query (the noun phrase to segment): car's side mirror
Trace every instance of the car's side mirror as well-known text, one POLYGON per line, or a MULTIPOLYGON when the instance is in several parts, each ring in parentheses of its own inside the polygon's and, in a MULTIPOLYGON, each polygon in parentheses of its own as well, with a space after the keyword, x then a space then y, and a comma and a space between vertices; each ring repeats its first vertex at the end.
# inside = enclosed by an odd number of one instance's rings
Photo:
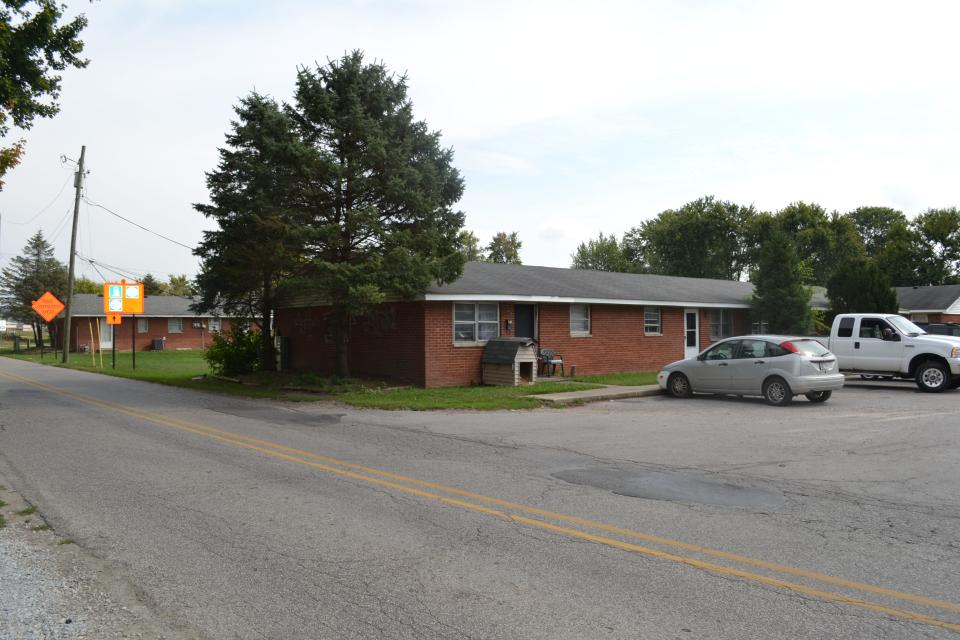
POLYGON ((706 354, 699 354, 696 359, 699 361, 705 361, 706 359, 706 354))

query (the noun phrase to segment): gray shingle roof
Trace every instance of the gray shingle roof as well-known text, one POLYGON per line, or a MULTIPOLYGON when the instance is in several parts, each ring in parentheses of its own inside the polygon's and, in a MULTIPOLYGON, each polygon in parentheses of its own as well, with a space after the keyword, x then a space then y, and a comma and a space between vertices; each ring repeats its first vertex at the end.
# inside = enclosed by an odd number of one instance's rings
MULTIPOLYGON (((140 317, 197 317, 196 313, 190 309, 193 299, 185 297, 173 296, 146 296, 144 300, 144 314, 140 317)), ((103 296, 99 294, 75 294, 72 313, 76 317, 105 316, 103 296)), ((209 317, 213 314, 204 314, 203 317, 209 317)))
POLYGON ((896 287, 897 297, 900 309, 907 311, 913 310, 922 311, 945 311, 960 299, 960 285, 940 285, 938 286, 903 287, 896 287))
POLYGON ((463 276, 455 282, 429 287, 426 297, 472 295, 639 301, 674 303, 699 303, 717 305, 748 306, 753 290, 752 284, 745 282, 640 274, 632 274, 522 265, 471 262, 466 264, 463 276))

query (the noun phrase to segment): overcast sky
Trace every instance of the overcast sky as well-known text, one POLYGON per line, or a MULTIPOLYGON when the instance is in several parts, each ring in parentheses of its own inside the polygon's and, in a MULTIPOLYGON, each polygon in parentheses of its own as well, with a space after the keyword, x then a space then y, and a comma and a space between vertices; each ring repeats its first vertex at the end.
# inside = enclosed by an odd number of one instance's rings
MULTIPOLYGON (((280 100, 290 100, 296 68, 358 49, 407 75, 416 115, 441 132, 467 182, 460 208, 483 243, 496 231, 519 231, 524 263, 566 267, 578 243, 602 232, 619 234, 662 211, 707 194, 773 211, 801 198, 842 212, 864 204, 895 206, 911 216, 927 208, 958 205, 956 186, 960 171, 956 34, 960 2, 560 2, 340 1, 336 2, 142 1, 71 2, 91 23, 83 35, 90 67, 65 73, 60 114, 26 132, 26 156, 0 193, 0 253, 6 262, 39 227, 53 239, 62 260, 68 256, 73 167, 61 163, 61 155, 78 158, 81 144, 87 144, 87 198, 188 245, 196 243, 207 223, 190 205, 205 200, 204 172, 213 168, 237 99, 255 88, 280 100)), ((81 206, 78 252, 132 274, 196 273, 198 263, 188 250, 148 234, 87 205, 81 206)))

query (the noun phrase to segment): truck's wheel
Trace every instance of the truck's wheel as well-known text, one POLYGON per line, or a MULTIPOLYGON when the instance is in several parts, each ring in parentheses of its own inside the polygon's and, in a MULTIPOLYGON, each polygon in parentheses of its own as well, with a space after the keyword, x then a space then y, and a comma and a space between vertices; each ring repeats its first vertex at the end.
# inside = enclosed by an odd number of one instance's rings
POLYGON ((692 389, 688 379, 683 373, 674 373, 669 377, 667 387, 669 394, 676 398, 689 398, 692 394, 692 389))
POLYGON ((916 371, 915 378, 916 383, 919 389, 925 392, 940 392, 950 387, 951 380, 948 369, 942 363, 935 361, 929 360, 920 364, 916 371))
POLYGON ((768 403, 775 406, 785 406, 791 403, 793 395, 788 383, 782 378, 775 376, 765 380, 763 387, 763 396, 768 403))
POLYGON ((812 392, 805 394, 807 398, 810 402, 818 403, 822 403, 828 400, 832 396, 832 392, 830 389, 825 391, 820 391, 812 392))

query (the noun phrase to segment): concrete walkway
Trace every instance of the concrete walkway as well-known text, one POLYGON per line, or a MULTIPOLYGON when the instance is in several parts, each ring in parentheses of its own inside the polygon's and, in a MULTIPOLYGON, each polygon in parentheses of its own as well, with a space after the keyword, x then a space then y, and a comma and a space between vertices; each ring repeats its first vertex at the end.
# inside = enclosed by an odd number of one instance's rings
POLYGON ((604 400, 660 395, 662 391, 659 386, 655 385, 630 386, 608 385, 593 389, 545 394, 534 396, 539 399, 557 405, 604 400))

